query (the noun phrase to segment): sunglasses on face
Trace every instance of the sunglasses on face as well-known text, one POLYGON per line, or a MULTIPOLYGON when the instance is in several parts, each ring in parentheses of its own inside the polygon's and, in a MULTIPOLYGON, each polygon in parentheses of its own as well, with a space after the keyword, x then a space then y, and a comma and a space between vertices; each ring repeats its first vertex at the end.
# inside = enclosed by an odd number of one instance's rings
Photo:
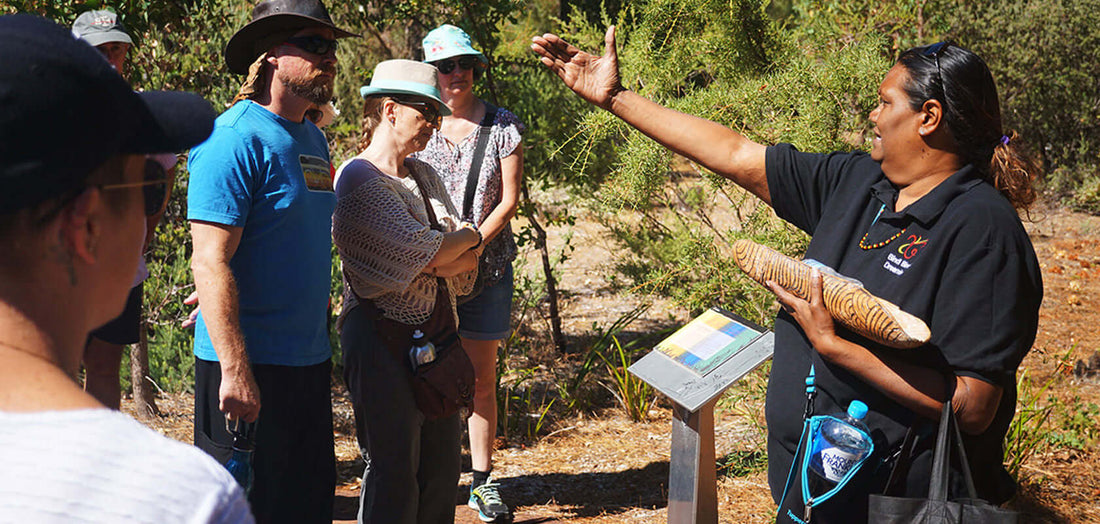
POLYGON ((430 103, 422 101, 395 99, 396 103, 416 109, 424 118, 427 122, 438 128, 442 120, 442 115, 437 107, 430 103))
POLYGON ((144 178, 142 182, 100 185, 99 188, 104 190, 142 187, 144 203, 144 212, 147 217, 155 216, 163 211, 166 207, 169 195, 168 186, 170 179, 162 165, 152 158, 146 158, 144 172, 144 178))
POLYGON ((455 70, 456 66, 466 70, 474 70, 479 61, 475 56, 467 56, 458 57, 457 59, 448 59, 437 61, 433 63, 442 74, 450 74, 455 70))
POLYGON ((309 36, 298 36, 287 38, 284 43, 300 49, 312 54, 323 56, 335 51, 338 47, 338 41, 329 39, 316 35, 309 36))

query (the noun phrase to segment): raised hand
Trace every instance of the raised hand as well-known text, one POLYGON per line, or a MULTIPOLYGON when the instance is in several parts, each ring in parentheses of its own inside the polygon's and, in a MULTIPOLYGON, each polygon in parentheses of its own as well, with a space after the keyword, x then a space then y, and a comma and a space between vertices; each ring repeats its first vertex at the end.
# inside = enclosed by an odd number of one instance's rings
POLYGON ((540 61, 558 75, 567 86, 588 102, 605 109, 609 109, 614 96, 624 89, 621 85, 615 41, 615 26, 610 26, 605 35, 605 48, 603 56, 595 56, 582 51, 566 42, 556 35, 548 33, 533 37, 531 49, 540 56, 540 61))

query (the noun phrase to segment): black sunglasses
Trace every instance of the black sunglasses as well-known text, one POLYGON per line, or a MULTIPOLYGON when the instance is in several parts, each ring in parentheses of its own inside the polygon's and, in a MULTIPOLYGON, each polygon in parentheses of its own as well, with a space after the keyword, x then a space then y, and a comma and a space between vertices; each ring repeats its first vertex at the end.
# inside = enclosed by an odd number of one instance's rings
POLYGON ((457 66, 465 70, 473 70, 478 65, 479 61, 476 56, 464 55, 466 56, 461 56, 456 59, 447 59, 434 62, 433 63, 442 74, 450 74, 457 66))
POLYGON ((338 41, 329 39, 316 35, 298 36, 288 38, 283 42, 303 50, 312 54, 323 56, 335 51, 338 47, 338 41))
POLYGON ((433 104, 427 102, 414 100, 408 100, 397 98, 393 99, 398 103, 416 109, 424 117, 426 121, 438 128, 442 120, 442 115, 439 109, 433 104))
POLYGON ((162 165, 151 157, 145 160, 144 177, 143 182, 98 185, 102 190, 142 187, 144 202, 144 212, 147 217, 155 216, 163 211, 166 207, 169 195, 168 187, 171 181, 162 165))
POLYGON ((923 52, 922 51, 923 56, 930 56, 934 58, 937 70, 937 75, 940 81, 942 91, 945 100, 942 102, 947 103, 946 84, 943 78, 939 58, 952 43, 949 41, 943 41, 927 46, 923 52))

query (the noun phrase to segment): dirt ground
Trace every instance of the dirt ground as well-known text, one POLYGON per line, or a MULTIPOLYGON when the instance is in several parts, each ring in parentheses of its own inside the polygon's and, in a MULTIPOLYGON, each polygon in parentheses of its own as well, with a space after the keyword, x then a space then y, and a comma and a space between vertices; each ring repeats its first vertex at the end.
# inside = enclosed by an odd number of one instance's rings
MULTIPOLYGON (((495 455, 495 472, 507 500, 516 508, 518 523, 566 522, 580 524, 612 522, 665 523, 669 466, 671 411, 658 403, 647 422, 632 423, 615 407, 556 421, 537 440, 505 439, 495 455)), ((1043 269, 1045 293, 1037 342, 1020 369, 1035 384, 1052 384, 1042 399, 1057 398, 1065 410, 1100 402, 1100 356, 1089 367, 1089 359, 1100 347, 1100 248, 1100 218, 1060 210, 1040 209, 1028 226, 1043 269)), ((608 324, 644 300, 655 303, 630 329, 643 331, 685 321, 686 315, 665 301, 633 296, 615 289, 613 263, 616 251, 605 231, 595 223, 581 220, 570 230, 576 250, 564 266, 561 280, 563 325, 567 335, 581 341, 592 332, 593 323, 608 324)), ((1021 492, 1015 503, 1025 522, 1100 522, 1100 455, 1093 440, 1079 449, 1062 448, 1041 449, 1023 464, 1021 492)), ((337 522, 354 521, 358 501, 357 475, 361 474, 350 406, 341 385, 334 386, 334 407, 339 477, 336 506, 337 522)), ((718 478, 719 521, 725 523, 771 522, 775 515, 763 470, 743 476, 718 478)), ((720 409, 716 421, 716 456, 749 449, 760 437, 735 409, 720 409)), ((171 437, 190 443, 192 399, 188 394, 162 396, 157 402, 163 414, 148 424, 171 437)), ((470 475, 466 471, 456 498, 456 522, 479 523, 473 511, 464 507, 470 475)), ((552 246, 561 241, 563 229, 551 231, 552 246)), ((1059 419, 1066 414, 1054 414, 1050 424, 1059 419)))

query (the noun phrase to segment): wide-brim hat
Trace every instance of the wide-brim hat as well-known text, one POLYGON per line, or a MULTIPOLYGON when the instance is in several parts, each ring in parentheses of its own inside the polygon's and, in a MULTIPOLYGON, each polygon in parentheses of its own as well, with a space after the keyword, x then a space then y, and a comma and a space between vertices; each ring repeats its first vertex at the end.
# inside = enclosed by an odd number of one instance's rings
POLYGON ((94 10, 81 13, 74 22, 72 28, 73 35, 87 42, 93 46, 98 46, 106 43, 119 42, 133 45, 133 41, 116 13, 105 10, 94 10))
POLYGON ((135 92, 94 47, 74 37, 69 29, 46 19, 26 14, 0 16, 0 104, 5 108, 0 113, 0 213, 20 210, 84 186, 89 174, 114 155, 178 152, 202 142, 211 133, 216 115, 212 106, 199 95, 185 92, 135 92))
POLYGON ((426 63, 403 59, 395 59, 381 62, 376 65, 369 85, 360 87, 360 95, 364 98, 375 96, 392 96, 409 95, 423 97, 433 100, 444 117, 450 115, 451 111, 441 99, 438 81, 438 70, 435 66, 426 63))
POLYGON ((459 27, 448 24, 444 24, 430 31, 422 40, 425 62, 433 62, 457 56, 470 55, 477 56, 484 66, 488 66, 488 60, 484 54, 474 48, 470 36, 459 27))
POLYGON ((257 5, 252 12, 252 20, 232 36, 227 44, 224 52, 226 63, 231 71, 238 74, 247 74, 250 66, 260 55, 300 30, 309 27, 325 27, 333 30, 337 38, 356 37, 360 35, 336 27, 323 4, 318 0, 268 0, 257 5))

